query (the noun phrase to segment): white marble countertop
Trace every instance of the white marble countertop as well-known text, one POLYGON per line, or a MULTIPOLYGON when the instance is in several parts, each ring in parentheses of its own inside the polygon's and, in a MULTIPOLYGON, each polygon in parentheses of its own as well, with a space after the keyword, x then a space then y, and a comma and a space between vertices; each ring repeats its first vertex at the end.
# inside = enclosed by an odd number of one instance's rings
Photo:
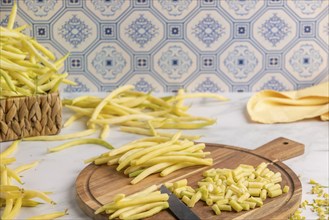
MULTIPOLYGON (((232 93, 224 95, 230 99, 230 102, 218 102, 210 100, 193 100, 191 109, 188 112, 197 115, 217 118, 217 123, 209 127, 197 130, 192 130, 183 132, 189 134, 199 134, 204 135, 200 141, 224 144, 244 147, 248 149, 254 149, 278 137, 284 137, 305 144, 305 154, 293 159, 284 162, 300 177, 303 187, 303 200, 313 198, 309 193, 311 186, 307 183, 311 177, 324 185, 329 185, 329 151, 328 147, 329 143, 329 129, 328 122, 323 122, 317 119, 306 120, 298 122, 286 124, 272 124, 270 125, 254 123, 249 120, 245 106, 251 94, 245 93, 232 93)), ((75 147, 56 153, 47 153, 48 148, 59 145, 61 142, 23 142, 19 145, 19 149, 15 154, 17 161, 9 166, 14 168, 20 165, 32 162, 36 160, 40 160, 40 164, 34 169, 22 173, 22 178, 25 183, 23 188, 35 189, 54 192, 50 197, 58 203, 55 206, 44 204, 34 208, 23 208, 20 213, 17 219, 23 219, 35 215, 68 209, 70 214, 60 219, 89 219, 80 209, 77 204, 75 197, 75 180, 80 171, 86 166, 83 162, 83 160, 107 151, 108 150, 98 146, 86 145, 75 147)), ((113 127, 107 140, 116 147, 141 137, 136 135, 119 132, 117 128, 113 127)), ((62 130, 61 134, 70 133, 84 129, 84 123, 80 121, 75 123, 71 126, 62 130)), ((317 219, 316 215, 310 211, 304 211, 303 214, 308 219, 317 219)), ((5 149, 11 142, 0 143, 1 151, 5 149)), ((64 110, 64 120, 70 116, 70 112, 64 110)), ((61 97, 67 97, 64 93, 61 97)))

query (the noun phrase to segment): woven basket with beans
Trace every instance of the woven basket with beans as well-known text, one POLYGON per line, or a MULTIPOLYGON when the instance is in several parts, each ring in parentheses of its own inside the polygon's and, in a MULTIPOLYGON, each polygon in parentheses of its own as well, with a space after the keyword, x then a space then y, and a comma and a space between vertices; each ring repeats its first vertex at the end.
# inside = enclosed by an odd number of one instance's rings
POLYGON ((24 31, 29 25, 14 27, 17 8, 16 3, 12 10, 6 27, 0 26, 0 142, 19 139, 26 137, 44 135, 58 134, 61 128, 62 114, 61 102, 58 90, 61 83, 65 83, 74 85, 74 83, 66 79, 68 73, 60 73, 68 54, 57 60, 54 54, 31 37, 24 34, 24 31))

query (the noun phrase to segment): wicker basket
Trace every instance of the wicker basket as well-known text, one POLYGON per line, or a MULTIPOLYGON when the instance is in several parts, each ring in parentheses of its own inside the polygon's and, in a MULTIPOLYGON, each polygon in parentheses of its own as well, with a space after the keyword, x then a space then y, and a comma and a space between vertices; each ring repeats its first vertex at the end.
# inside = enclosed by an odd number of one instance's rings
POLYGON ((0 142, 20 139, 26 137, 45 135, 53 135, 59 133, 62 125, 62 106, 59 94, 58 92, 54 93, 42 95, 37 95, 29 97, 25 97, 9 98, 0 100, 0 142))

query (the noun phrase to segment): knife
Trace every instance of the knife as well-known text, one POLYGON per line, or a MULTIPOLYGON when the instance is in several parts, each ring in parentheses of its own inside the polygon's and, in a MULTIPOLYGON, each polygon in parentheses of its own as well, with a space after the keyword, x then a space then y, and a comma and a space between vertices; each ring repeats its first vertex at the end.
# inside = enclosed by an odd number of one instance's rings
POLYGON ((170 210, 173 214, 178 220, 200 220, 200 218, 188 207, 165 186, 163 184, 160 188, 160 192, 163 193, 165 193, 169 195, 169 199, 168 201, 170 210))

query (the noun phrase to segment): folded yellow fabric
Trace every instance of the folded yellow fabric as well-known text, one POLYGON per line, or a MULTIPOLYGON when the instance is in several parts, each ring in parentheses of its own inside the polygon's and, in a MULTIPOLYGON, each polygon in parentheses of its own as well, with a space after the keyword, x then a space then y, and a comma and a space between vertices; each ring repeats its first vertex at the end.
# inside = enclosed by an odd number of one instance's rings
POLYGON ((297 121, 309 118, 319 117, 323 120, 329 120, 329 81, 321 84, 300 90, 284 92, 279 92, 271 90, 265 90, 257 93, 250 98, 247 105, 247 111, 252 120, 261 123, 284 123, 297 121))

